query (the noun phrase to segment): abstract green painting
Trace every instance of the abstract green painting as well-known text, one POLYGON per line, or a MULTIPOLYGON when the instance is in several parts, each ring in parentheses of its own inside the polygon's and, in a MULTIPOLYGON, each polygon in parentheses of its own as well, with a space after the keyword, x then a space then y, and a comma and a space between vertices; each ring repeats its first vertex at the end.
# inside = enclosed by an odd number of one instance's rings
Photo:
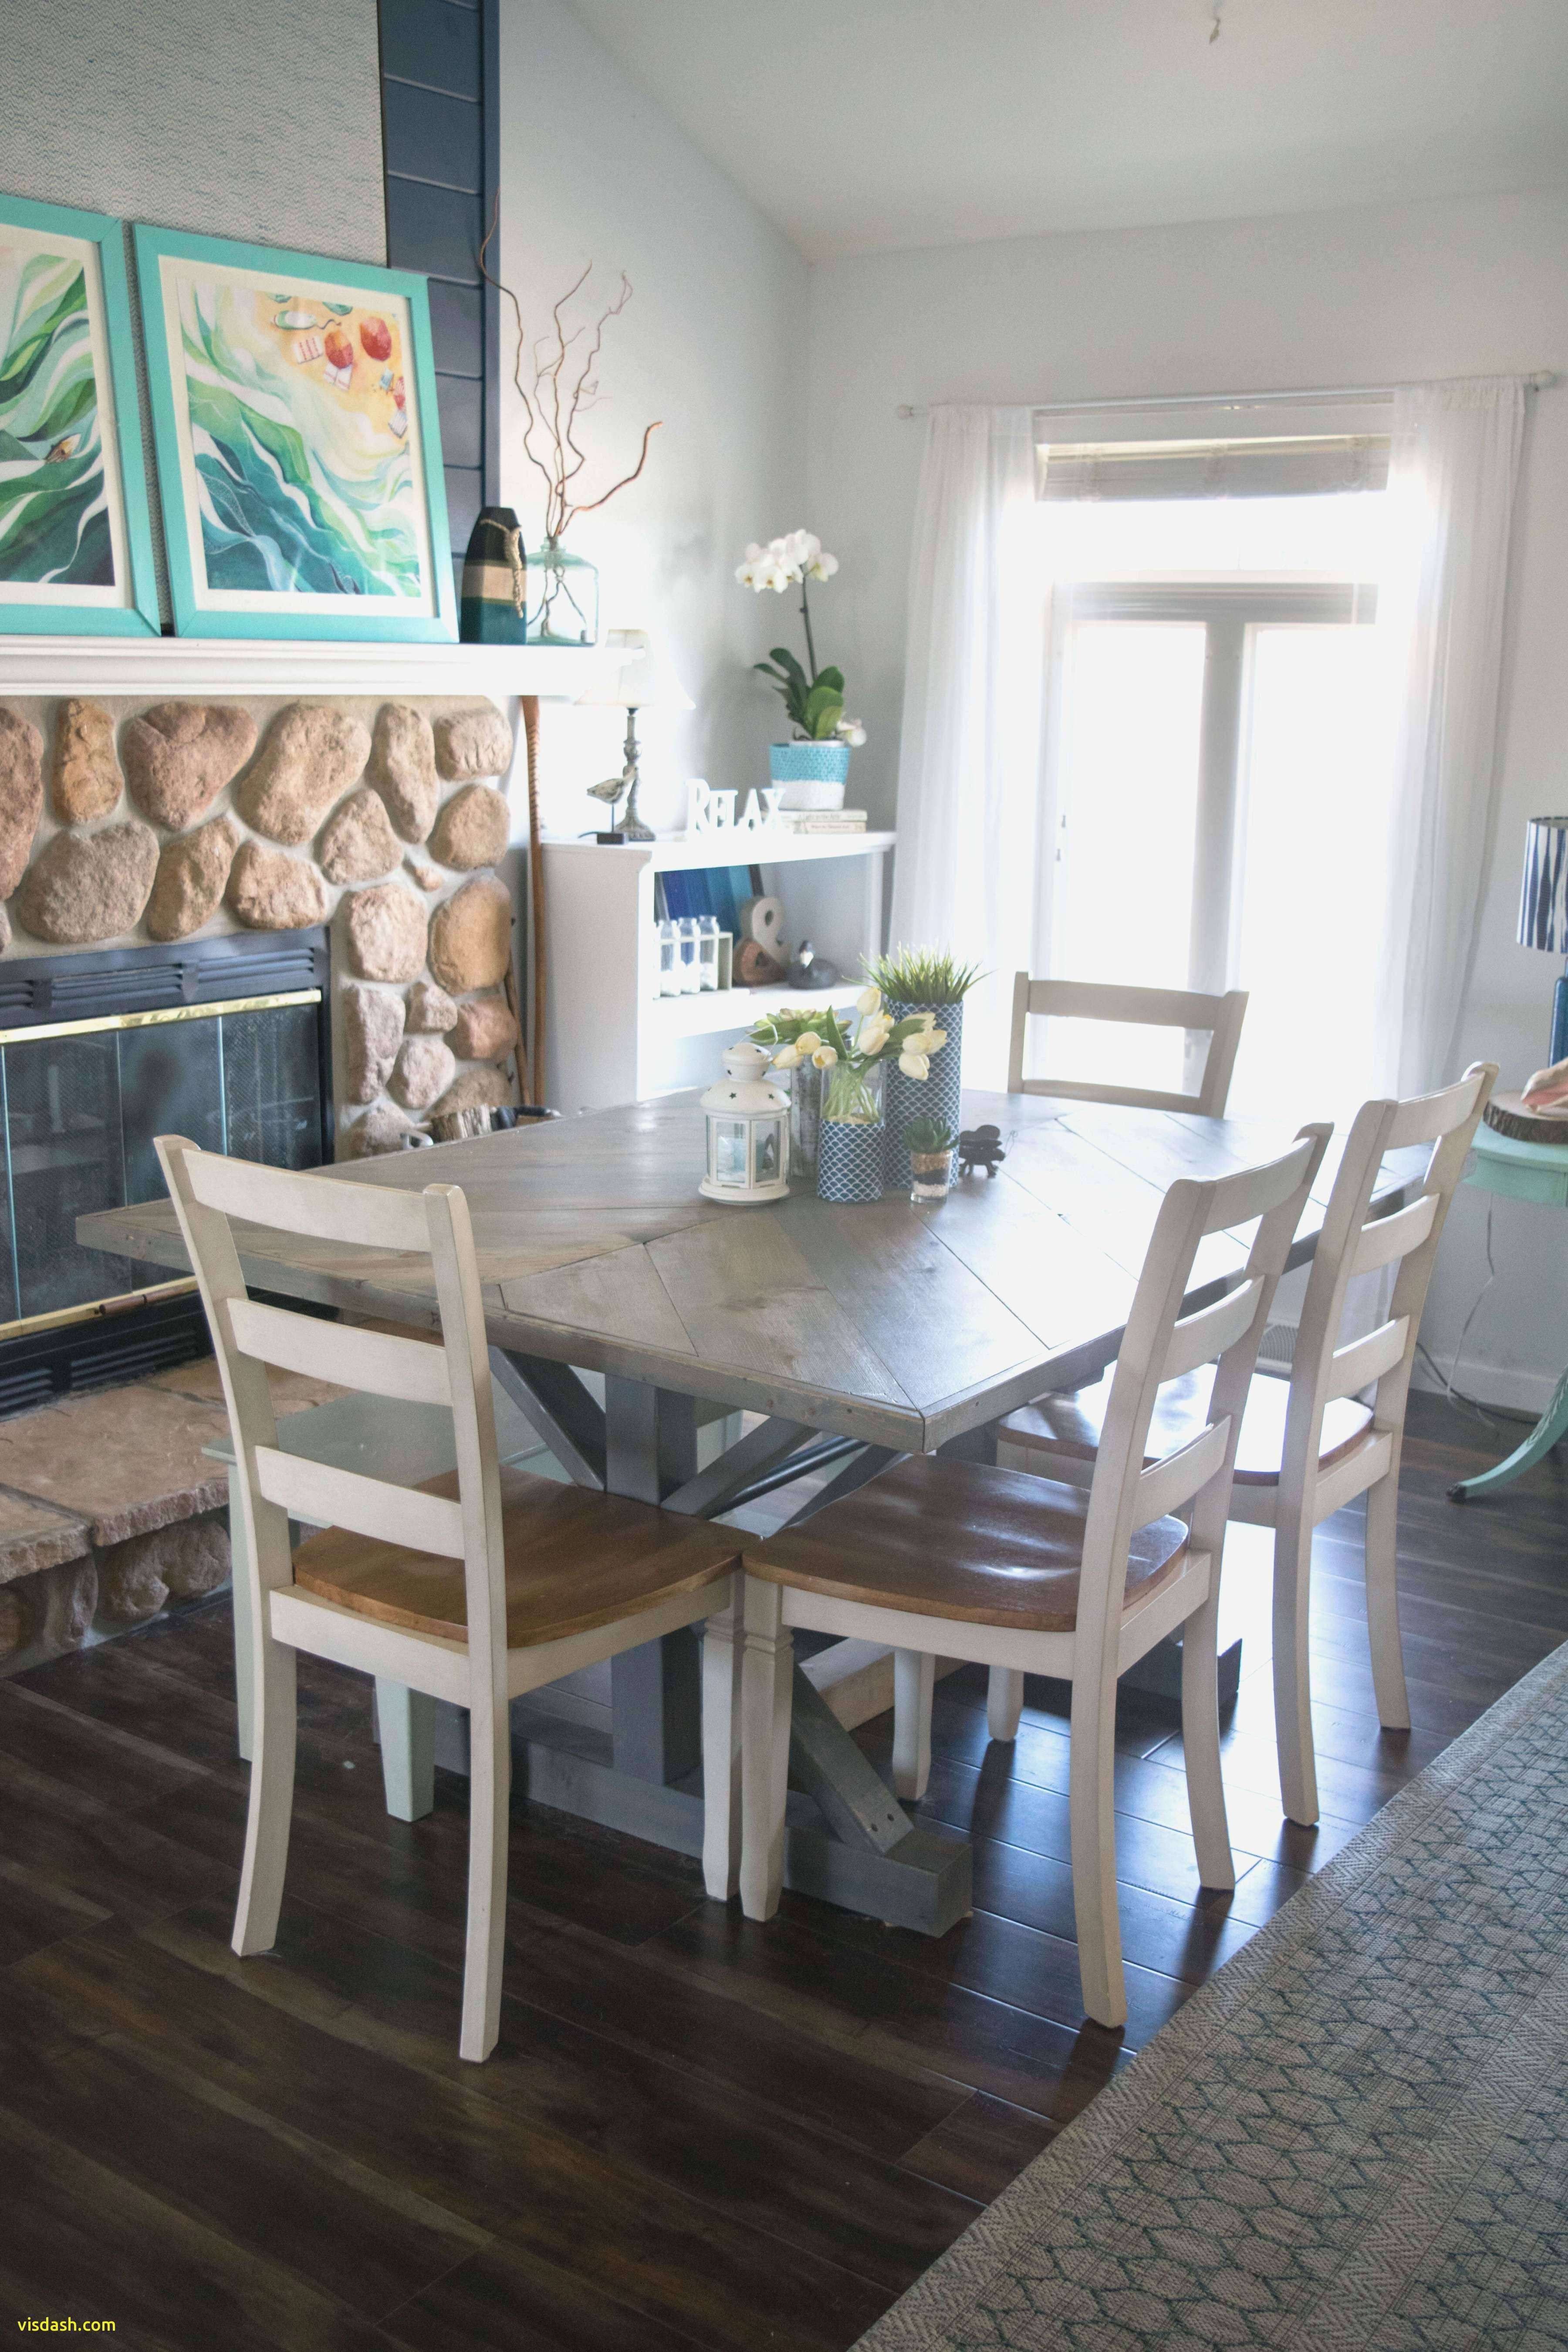
POLYGON ((457 635, 425 280, 409 274, 139 227, 135 238, 174 616, 181 634, 447 639, 457 635))
POLYGON ((121 224, 100 215, 0 196, 0 631, 155 633, 158 624, 134 384, 121 224))

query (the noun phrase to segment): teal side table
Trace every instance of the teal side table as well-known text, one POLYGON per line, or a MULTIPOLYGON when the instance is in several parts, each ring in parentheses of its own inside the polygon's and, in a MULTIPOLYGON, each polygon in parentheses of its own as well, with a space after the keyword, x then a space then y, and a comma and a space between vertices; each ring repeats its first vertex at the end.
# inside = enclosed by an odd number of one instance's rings
MULTIPOLYGON (((1568 1208, 1568 1144, 1526 1143, 1481 1124, 1474 1134, 1472 1164, 1463 1181, 1501 1196, 1568 1208)), ((1448 1488, 1449 1500, 1461 1503, 1500 1487, 1539 1463, 1568 1429, 1568 1373, 1565 1370, 1546 1409, 1531 1433, 1510 1454, 1492 1468, 1448 1488)))

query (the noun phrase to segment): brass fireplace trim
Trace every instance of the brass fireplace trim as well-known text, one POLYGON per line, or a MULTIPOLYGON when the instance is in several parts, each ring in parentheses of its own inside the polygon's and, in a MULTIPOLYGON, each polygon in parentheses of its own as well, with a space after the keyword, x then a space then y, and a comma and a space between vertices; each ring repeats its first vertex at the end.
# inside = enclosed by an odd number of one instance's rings
MULTIPOLYGON (((23 1025, 0 1031, 0 1046, 99 1033, 120 1031, 216 1017, 231 1013, 321 1004, 324 993, 319 987, 286 992, 60 1022, 23 1025)), ((0 1337, 23 1326, 0 1325, 0 1337)), ((61 1310, 63 1316, 76 1310, 61 1310)))
POLYGON ((185 1277, 138 1290, 107 1296, 102 1298, 0 1324, 0 1340, 89 1320, 108 1320, 114 1316, 166 1299, 195 1292, 198 1286, 195 1277, 185 1277))

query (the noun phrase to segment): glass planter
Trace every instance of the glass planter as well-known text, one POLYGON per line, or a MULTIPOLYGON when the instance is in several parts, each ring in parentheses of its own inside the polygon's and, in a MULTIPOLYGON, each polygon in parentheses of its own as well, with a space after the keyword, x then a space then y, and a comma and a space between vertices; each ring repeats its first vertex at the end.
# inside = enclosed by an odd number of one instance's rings
POLYGON ((817 1167, 817 1197, 827 1202, 866 1203, 880 1201, 883 1189, 883 1130, 885 1073, 881 1061, 858 1069, 842 1061, 825 1074, 817 1167))
POLYGON ((549 539, 540 550, 529 553, 526 560, 526 644, 541 646, 593 646, 598 639, 598 584, 595 566, 549 539))
POLYGON ((808 1060, 790 1071, 790 1155, 789 1172, 792 1178, 815 1181, 818 1160, 820 1119, 822 1113, 823 1073, 808 1060))
POLYGON ((951 1191, 953 1151, 950 1150, 938 1153, 910 1152, 911 1181, 910 1196, 912 1203, 943 1201, 951 1191))

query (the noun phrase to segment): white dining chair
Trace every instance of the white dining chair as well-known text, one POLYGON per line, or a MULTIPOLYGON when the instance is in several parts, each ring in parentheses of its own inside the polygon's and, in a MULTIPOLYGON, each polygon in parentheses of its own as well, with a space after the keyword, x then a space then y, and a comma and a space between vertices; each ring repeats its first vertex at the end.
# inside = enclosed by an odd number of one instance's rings
POLYGON ((507 1877, 510 1698, 679 1629, 706 1622, 703 1675, 704 1879, 721 1900, 733 1891, 737 1867, 737 1538, 705 1522, 499 1465, 482 1299, 467 1202, 459 1188, 437 1182, 418 1193, 279 1171, 205 1152, 184 1138, 161 1136, 156 1145, 208 1319, 237 1455, 230 1492, 245 1532, 241 1556, 250 1585, 254 1744, 247 1832, 232 1946, 243 1957, 271 1948, 279 1923, 289 1836, 296 1743, 295 1653, 300 1650, 468 1709, 470 1733, 468 1891, 459 2054, 483 2061, 498 2040, 507 1877), (441 1343, 320 1319, 248 1297, 231 1219, 332 1244, 429 1257, 440 1311, 441 1343), (457 1470, 411 1486, 280 1449, 267 1375, 268 1365, 311 1375, 371 1396, 442 1407, 451 1413, 457 1470), (289 1518, 319 1529, 290 1552, 289 1518))
POLYGON ((1180 991, 1035 978, 1021 971, 1015 981, 1007 1091, 1223 1117, 1248 1000, 1245 990, 1216 995, 1180 991), (1027 1024, 1031 1017, 1091 1020, 1209 1033, 1202 1078, 1195 1092, 1168 1092, 1104 1081, 1023 1076, 1027 1024))
POLYGON ((1219 1762, 1215 1646, 1220 1557, 1237 1433, 1268 1307, 1330 1130, 1309 1128, 1282 1159, 1210 1181, 1178 1181, 1164 1196, 1127 1321, 1103 1441, 1088 1493, 984 1464, 910 1455, 816 1516, 805 1528, 745 1543, 742 1899, 748 1916, 769 1918, 780 1901, 791 1711, 793 1633, 796 1627, 894 1647, 900 1695, 928 1704, 937 1655, 1058 1677, 1071 1684, 1069 1800, 1073 1889, 1086 2012, 1110 2028, 1126 2021, 1116 1893, 1112 1773, 1116 1679, 1167 1634, 1183 1628, 1183 1720, 1194 1849, 1205 1886, 1235 1885, 1219 1762), (1209 1410, 1200 1427, 1161 1459, 1147 1461, 1149 1426, 1160 1384, 1218 1359, 1209 1410), (1195 1254, 1205 1234, 1260 1219, 1242 1281, 1214 1303, 1183 1316, 1195 1254))
MULTIPOLYGON (((1244 1412, 1229 1511, 1235 1520, 1274 1528, 1273 1673, 1279 1765, 1284 1813, 1305 1826, 1320 1818, 1310 1700, 1310 1599, 1313 1529, 1364 1493, 1364 1571, 1372 1672, 1380 1720, 1389 1729, 1410 1726, 1397 1604, 1397 1494, 1405 1413, 1422 1313, 1444 1223, 1498 1070, 1494 1064, 1476 1064, 1455 1085, 1426 1097, 1367 1102, 1351 1127, 1311 1263, 1289 1380, 1255 1376, 1244 1412), (1373 1218, 1370 1200, 1389 1151, 1430 1145, 1427 1165, 1405 1206, 1373 1218), (1342 1339, 1347 1288, 1353 1277, 1376 1273, 1392 1281, 1392 1295, 1375 1328, 1356 1339, 1342 1339)), ((1091 1478, 1110 1423, 1110 1381, 1082 1391, 1044 1397, 998 1423, 998 1459, 1056 1481, 1091 1478)), ((1205 1407, 1200 1381, 1173 1381, 1162 1397, 1152 1425, 1151 1445, 1166 1448, 1203 1425, 1205 1407)), ((992 1737, 1015 1737, 1022 1692, 1007 1685, 992 1691, 992 1737)))

